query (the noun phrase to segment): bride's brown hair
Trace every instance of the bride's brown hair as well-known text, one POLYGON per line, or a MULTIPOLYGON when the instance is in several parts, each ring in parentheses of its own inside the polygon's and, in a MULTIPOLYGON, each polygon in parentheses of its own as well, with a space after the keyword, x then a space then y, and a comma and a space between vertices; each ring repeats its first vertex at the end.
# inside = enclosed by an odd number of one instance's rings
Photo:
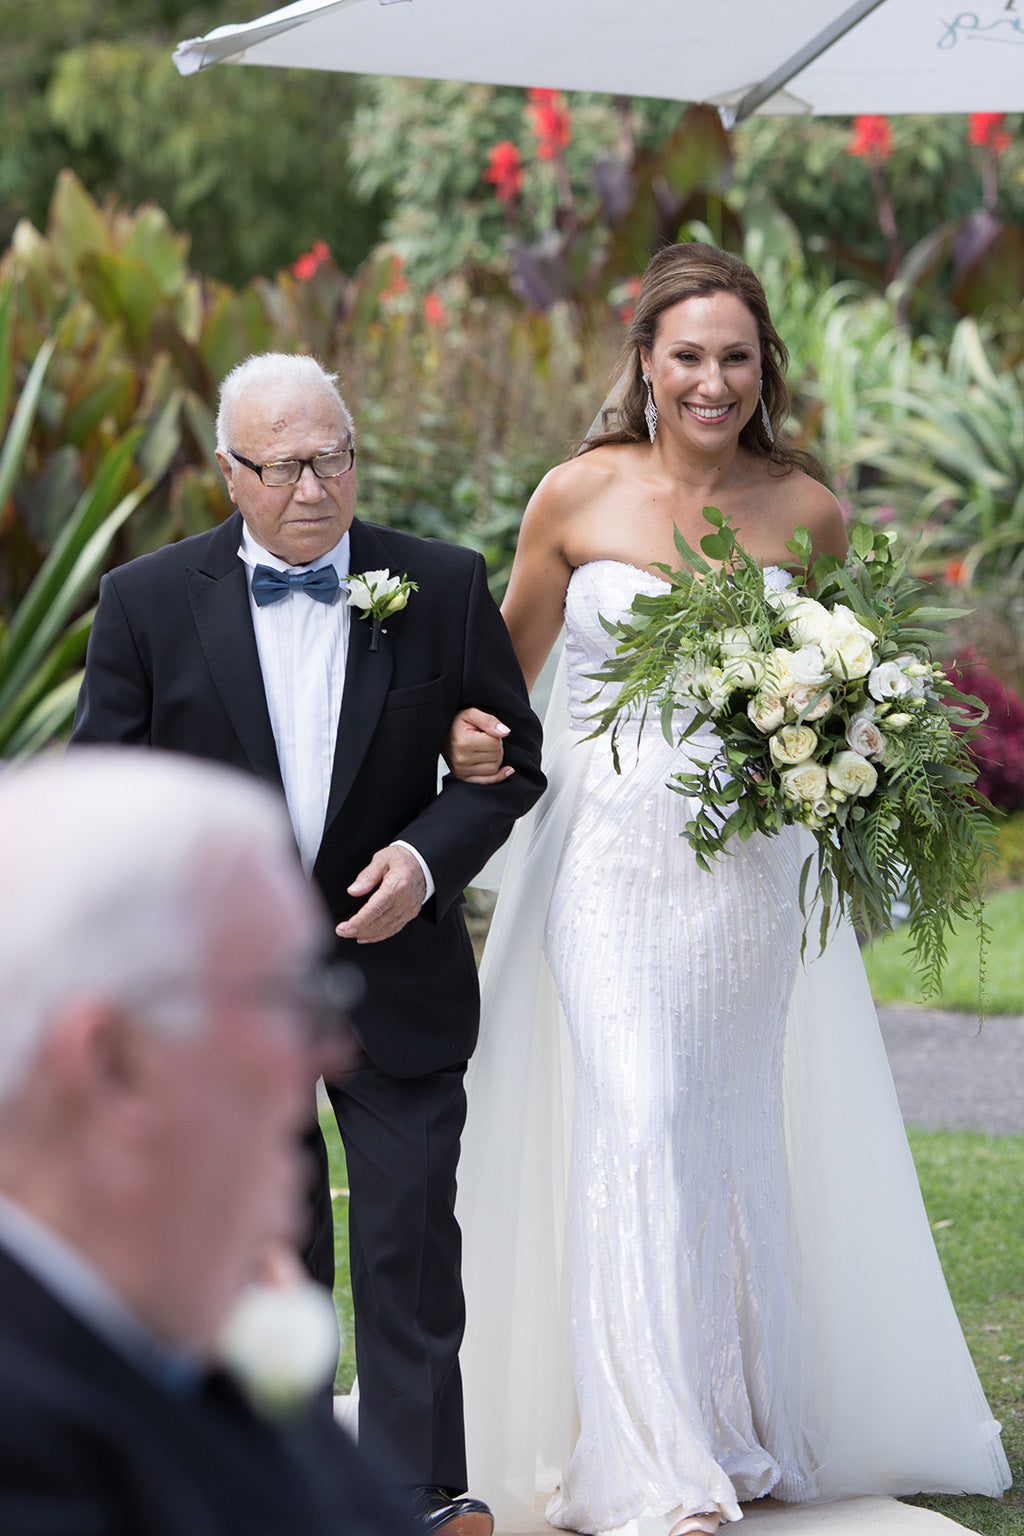
POLYGON ((773 324, 763 286, 751 268, 737 256, 704 243, 688 242, 665 247, 654 255, 645 272, 616 373, 617 393, 606 430, 590 433, 578 449, 581 453, 606 444, 623 444, 650 440, 644 414, 646 395, 639 349, 652 350, 661 314, 673 306, 691 297, 707 297, 719 292, 732 293, 744 303, 756 322, 761 352, 762 395, 776 440, 770 442, 759 408, 741 430, 739 441, 746 450, 769 460, 784 473, 797 466, 821 479, 822 470, 813 457, 785 443, 782 432, 790 410, 790 394, 784 377, 789 355, 773 324))

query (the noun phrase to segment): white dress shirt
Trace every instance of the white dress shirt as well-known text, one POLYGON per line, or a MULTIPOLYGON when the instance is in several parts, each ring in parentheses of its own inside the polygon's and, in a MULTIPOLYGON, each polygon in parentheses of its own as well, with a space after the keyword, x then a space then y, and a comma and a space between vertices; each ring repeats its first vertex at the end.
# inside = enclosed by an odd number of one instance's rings
MULTIPOLYGON (((305 871, 311 874, 323 835, 343 693, 351 612, 343 589, 334 603, 321 603, 300 590, 292 590, 276 602, 260 607, 251 593, 251 574, 258 564, 280 571, 315 570, 333 564, 343 584, 349 575, 349 536, 348 531, 331 551, 303 568, 292 567, 262 547, 244 525, 238 554, 248 571, 249 599, 267 702, 289 813, 305 871)), ((400 840, 395 842, 415 855, 427 882, 426 900, 433 893, 434 883, 428 867, 416 848, 400 840)))

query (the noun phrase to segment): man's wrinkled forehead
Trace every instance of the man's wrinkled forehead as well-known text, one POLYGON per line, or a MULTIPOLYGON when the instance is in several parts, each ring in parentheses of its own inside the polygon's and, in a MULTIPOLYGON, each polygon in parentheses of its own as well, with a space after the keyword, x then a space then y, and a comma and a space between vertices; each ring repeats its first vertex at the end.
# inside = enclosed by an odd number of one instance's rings
POLYGON ((253 386, 242 398, 239 404, 238 421, 242 431, 274 441, 285 441, 298 433, 314 432, 334 440, 339 447, 347 444, 351 436, 341 402, 330 390, 277 391, 270 395, 253 386))

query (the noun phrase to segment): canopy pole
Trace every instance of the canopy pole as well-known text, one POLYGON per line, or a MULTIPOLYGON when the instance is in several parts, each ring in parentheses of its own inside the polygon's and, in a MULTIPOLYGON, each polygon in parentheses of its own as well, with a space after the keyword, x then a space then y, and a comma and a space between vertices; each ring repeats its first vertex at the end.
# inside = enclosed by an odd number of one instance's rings
POLYGON ((857 0, 854 4, 763 81, 749 90, 735 108, 727 107, 719 109, 725 128, 731 128, 751 115, 768 99, 784 86, 809 64, 815 61, 837 41, 882 4, 885 0, 857 0))

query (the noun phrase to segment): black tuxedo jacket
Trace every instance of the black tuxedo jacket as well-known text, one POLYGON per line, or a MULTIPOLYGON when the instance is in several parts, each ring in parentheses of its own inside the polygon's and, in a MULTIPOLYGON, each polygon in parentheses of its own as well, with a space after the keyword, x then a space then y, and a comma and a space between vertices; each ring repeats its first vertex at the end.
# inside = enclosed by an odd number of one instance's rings
POLYGON ((322 1408, 279 1426, 258 1419, 227 1380, 219 1377, 184 1397, 165 1391, 89 1330, 5 1252, 0 1249, 0 1529, 4 1536, 300 1536, 406 1536, 412 1529, 405 1512, 322 1408))
MULTIPOLYGON (((336 924, 360 906, 345 891, 376 850, 401 837, 418 849, 431 869, 437 891, 418 917, 390 940, 363 946, 338 941, 338 952, 361 967, 368 992, 354 1019, 371 1062, 393 1076, 416 1076, 464 1061, 475 1045, 479 1010, 475 965, 460 908, 462 891, 545 787, 540 768, 540 734, 503 621, 488 592, 483 558, 469 550, 356 521, 350 536, 351 571, 387 568, 418 582, 406 608, 386 621, 377 652, 370 651, 371 622, 352 613, 345 684, 324 834, 313 873, 336 924), (438 794, 435 767, 453 715, 469 704, 493 712, 511 728, 504 754, 517 771, 502 785, 472 786, 447 778, 438 794)), ((259 664, 244 567, 237 555, 242 520, 237 513, 215 529, 135 560, 103 577, 71 741, 136 743, 234 764, 281 788, 281 778, 259 664)))

